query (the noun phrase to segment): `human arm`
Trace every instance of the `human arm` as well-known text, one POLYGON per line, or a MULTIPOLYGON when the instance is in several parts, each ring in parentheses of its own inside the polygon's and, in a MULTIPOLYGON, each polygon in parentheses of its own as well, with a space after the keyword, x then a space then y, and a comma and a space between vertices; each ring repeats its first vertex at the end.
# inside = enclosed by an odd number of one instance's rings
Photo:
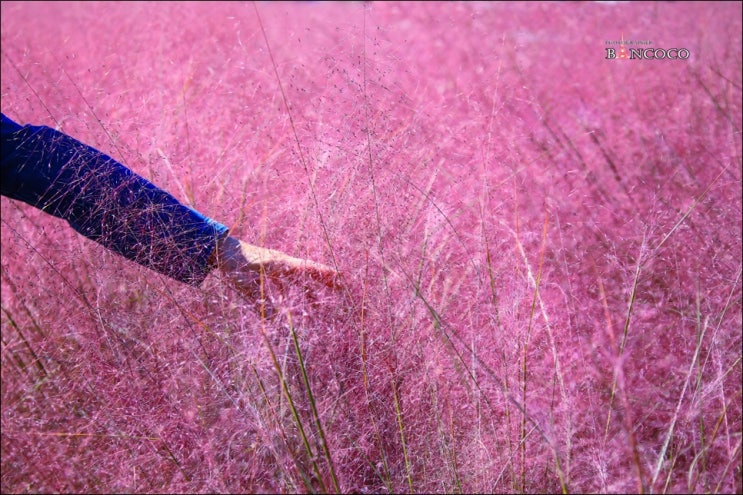
POLYGON ((157 187, 105 154, 65 134, 45 126, 20 126, 2 114, 2 194, 16 200, 21 200, 68 222, 76 231, 124 257, 182 282, 194 285, 200 284, 213 267, 209 262, 218 240, 227 235, 227 227, 178 202, 173 196, 157 187))
POLYGON ((133 261, 185 283, 198 286, 213 268, 218 267, 227 280, 247 297, 257 300, 266 294, 262 281, 271 280, 281 287, 285 282, 294 283, 302 273, 327 285, 332 284, 334 270, 316 263, 291 257, 281 252, 250 245, 229 236, 227 227, 180 203, 176 199, 105 154, 47 126, 20 126, 2 114, 2 194, 14 199, 21 200, 67 221, 76 231, 133 261))

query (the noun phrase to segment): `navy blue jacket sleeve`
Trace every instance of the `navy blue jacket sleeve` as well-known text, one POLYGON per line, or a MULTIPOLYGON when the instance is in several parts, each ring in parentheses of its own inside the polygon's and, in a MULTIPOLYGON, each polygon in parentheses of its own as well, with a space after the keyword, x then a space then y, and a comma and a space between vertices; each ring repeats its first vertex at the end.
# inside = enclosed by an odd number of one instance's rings
POLYGON ((228 233, 227 227, 180 203, 176 199, 105 154, 47 126, 21 126, 2 114, 1 194, 25 202, 68 222, 76 231, 131 260, 180 281, 193 285, 200 284, 212 268, 208 262, 218 240, 228 233))

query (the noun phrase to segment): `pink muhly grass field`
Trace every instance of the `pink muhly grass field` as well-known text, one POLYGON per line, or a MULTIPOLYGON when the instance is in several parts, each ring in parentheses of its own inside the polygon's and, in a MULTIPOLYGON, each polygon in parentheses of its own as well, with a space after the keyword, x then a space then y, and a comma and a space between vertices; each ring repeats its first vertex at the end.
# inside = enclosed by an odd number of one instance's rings
POLYGON ((281 302, 282 318, 266 322, 212 273, 200 288, 191 288, 131 263, 75 233, 66 223, 18 202, 2 198, 2 492, 741 492, 741 3, 669 3, 379 3, 2 3, 2 112, 18 122, 50 125, 102 150, 248 241, 334 266, 342 272, 343 290, 311 300, 296 291, 281 302), (688 60, 605 60, 606 40, 652 40, 654 47, 689 49, 688 60))

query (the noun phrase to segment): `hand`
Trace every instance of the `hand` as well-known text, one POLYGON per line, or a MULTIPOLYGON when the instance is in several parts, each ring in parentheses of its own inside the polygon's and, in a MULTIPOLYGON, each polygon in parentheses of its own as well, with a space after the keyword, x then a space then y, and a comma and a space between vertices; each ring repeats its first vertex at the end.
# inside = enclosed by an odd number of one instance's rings
POLYGON ((271 318, 277 315, 269 293, 268 282, 276 286, 281 294, 286 295, 288 285, 301 285, 305 290, 311 291, 311 281, 333 288, 338 287, 338 273, 332 268, 309 260, 291 257, 279 251, 258 247, 229 236, 219 241, 216 252, 217 267, 234 287, 254 303, 256 311, 260 314, 271 318))

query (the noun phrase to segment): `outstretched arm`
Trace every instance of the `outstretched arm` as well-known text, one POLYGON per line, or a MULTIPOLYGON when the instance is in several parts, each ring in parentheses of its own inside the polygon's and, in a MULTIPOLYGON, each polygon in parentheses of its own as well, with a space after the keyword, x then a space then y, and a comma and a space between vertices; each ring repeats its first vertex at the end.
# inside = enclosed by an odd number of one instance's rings
POLYGON ((262 281, 271 280, 279 285, 299 282, 301 273, 326 284, 332 283, 334 272, 329 268, 310 261, 293 258, 280 252, 250 245, 228 236, 227 227, 178 202, 174 197, 136 174, 109 156, 60 132, 45 126, 21 126, 2 114, 2 194, 14 199, 21 200, 67 221, 76 231, 133 261, 180 281, 197 286, 214 267, 218 267, 228 280, 246 296, 257 301, 262 298, 262 281))
POLYGON ((109 156, 63 133, 46 126, 20 126, 2 114, 2 194, 14 199, 23 201, 66 221, 78 232, 128 259, 180 281, 194 285, 200 284, 211 269, 208 261, 219 239, 227 235, 228 228, 179 203, 174 197, 133 172, 109 156))

